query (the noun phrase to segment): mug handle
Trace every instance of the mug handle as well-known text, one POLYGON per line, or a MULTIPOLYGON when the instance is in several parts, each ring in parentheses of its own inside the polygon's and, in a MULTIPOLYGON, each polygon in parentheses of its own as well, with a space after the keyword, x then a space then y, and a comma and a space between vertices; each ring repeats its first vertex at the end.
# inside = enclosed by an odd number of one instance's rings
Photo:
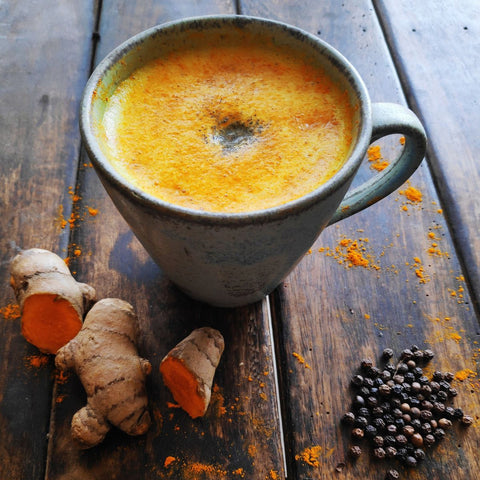
POLYGON ((372 134, 371 143, 382 137, 392 134, 401 134, 406 138, 402 153, 386 168, 347 194, 328 224, 333 224, 350 216, 372 205, 397 189, 411 176, 420 164, 424 157, 426 149, 426 134, 424 128, 415 114, 404 106, 392 103, 372 103, 372 134))

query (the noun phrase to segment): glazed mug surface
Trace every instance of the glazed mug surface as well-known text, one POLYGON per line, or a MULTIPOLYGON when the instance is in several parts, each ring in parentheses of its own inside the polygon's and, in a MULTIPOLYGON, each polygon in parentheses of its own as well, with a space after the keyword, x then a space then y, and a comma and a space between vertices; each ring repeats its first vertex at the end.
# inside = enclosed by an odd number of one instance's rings
POLYGON ((259 301, 277 287, 310 248, 324 228, 369 206, 397 189, 412 175, 423 159, 426 147, 425 132, 417 117, 404 106, 388 103, 372 103, 362 80, 352 65, 332 47, 320 39, 293 26, 270 20, 245 16, 209 16, 191 18, 156 26, 133 37, 115 49, 98 65, 87 83, 81 104, 80 127, 85 146, 96 172, 117 208, 154 261, 177 286, 193 298, 221 307, 236 307, 259 301), (338 172, 324 184, 302 197, 279 206, 246 213, 213 213, 181 207, 153 197, 128 182, 112 166, 102 151, 96 127, 101 122, 107 100, 120 83, 145 63, 162 55, 193 32, 220 34, 237 30, 247 31, 260 37, 307 51, 347 92, 356 114, 355 129, 350 154, 338 172), (384 170, 353 190, 348 191, 371 142, 389 134, 401 134, 406 138, 402 153, 384 170))

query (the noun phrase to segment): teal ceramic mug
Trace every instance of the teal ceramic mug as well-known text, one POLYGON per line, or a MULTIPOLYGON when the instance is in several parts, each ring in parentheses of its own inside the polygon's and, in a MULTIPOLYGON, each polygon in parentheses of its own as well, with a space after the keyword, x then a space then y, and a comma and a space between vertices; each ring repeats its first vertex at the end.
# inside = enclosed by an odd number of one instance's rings
POLYGON ((362 80, 350 63, 333 48, 315 36, 289 25, 265 19, 243 16, 210 16, 186 19, 154 27, 131 38, 110 53, 96 68, 86 86, 81 106, 80 125, 83 141, 96 171, 113 202, 150 255, 172 282, 192 297, 216 306, 237 307, 260 300, 274 289, 299 262, 325 227, 364 209, 394 191, 408 179, 422 161, 426 146, 425 132, 417 117, 405 107, 389 103, 372 103, 362 80), (276 207, 245 213, 213 213, 186 208, 154 198, 131 184, 115 170, 102 152, 97 127, 102 120, 108 98, 121 82, 149 60, 166 55, 173 45, 180 45, 191 32, 220 36, 237 30, 251 33, 309 54, 347 91, 356 115, 352 146, 348 157, 338 172, 324 184, 300 198, 276 207), (349 188, 371 142, 390 134, 402 134, 405 138, 405 145, 400 155, 384 170, 350 192, 349 188))

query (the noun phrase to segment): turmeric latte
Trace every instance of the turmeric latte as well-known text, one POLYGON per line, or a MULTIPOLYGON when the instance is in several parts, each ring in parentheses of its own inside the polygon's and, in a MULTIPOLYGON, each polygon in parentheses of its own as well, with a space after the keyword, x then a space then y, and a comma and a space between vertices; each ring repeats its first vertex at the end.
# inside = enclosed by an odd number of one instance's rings
POLYGON ((108 100, 102 123, 99 127, 102 149, 116 170, 132 184, 152 196, 183 207, 212 212, 248 212, 277 206, 305 195, 323 184, 340 169, 350 150, 353 113, 347 94, 320 68, 307 63, 299 53, 284 46, 266 45, 245 36, 239 40, 225 38, 216 42, 198 42, 196 46, 175 50, 142 66, 120 84, 108 100))

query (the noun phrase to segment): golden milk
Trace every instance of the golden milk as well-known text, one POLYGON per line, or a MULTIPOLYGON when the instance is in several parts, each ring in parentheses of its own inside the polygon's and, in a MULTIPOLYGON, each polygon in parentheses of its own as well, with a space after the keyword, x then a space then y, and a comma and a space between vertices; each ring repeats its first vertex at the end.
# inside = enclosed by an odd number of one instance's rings
POLYGON ((265 45, 252 38, 245 37, 214 42, 199 42, 197 46, 176 50, 141 67, 119 85, 108 101, 99 133, 103 151, 116 170, 132 184, 151 195, 167 202, 197 210, 216 212, 248 212, 280 205, 307 194, 328 180, 340 169, 350 150, 353 113, 347 94, 321 69, 306 62, 298 52, 270 44, 265 45))

